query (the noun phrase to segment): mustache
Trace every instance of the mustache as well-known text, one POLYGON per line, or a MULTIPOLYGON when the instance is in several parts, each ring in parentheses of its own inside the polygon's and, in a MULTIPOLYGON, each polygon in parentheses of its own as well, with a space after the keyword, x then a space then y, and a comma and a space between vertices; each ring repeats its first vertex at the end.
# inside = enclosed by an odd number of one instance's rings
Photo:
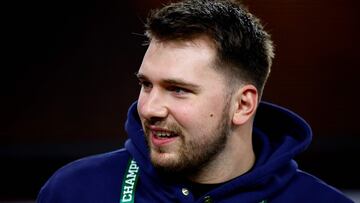
POLYGON ((152 128, 154 127, 162 129, 162 130, 170 132, 178 135, 182 135, 183 133, 182 128, 178 125, 174 123, 167 123, 163 122, 154 124, 154 123, 148 120, 145 120, 143 123, 145 133, 148 134, 151 130, 151 126, 152 128))

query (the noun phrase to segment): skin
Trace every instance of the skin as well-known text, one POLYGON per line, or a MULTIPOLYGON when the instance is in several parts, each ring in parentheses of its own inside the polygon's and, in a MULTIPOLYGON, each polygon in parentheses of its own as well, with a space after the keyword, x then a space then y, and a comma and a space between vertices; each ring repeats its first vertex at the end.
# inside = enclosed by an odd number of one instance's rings
POLYGON ((219 183, 229 180, 242 174, 251 169, 255 159, 251 141, 252 120, 257 104, 257 89, 251 85, 242 85, 230 94, 226 76, 213 68, 216 55, 216 50, 212 42, 206 37, 199 37, 190 41, 164 41, 152 40, 145 55, 141 66, 138 72, 139 81, 142 86, 138 102, 138 111, 149 147, 151 160, 154 166, 161 170, 171 173, 185 174, 191 181, 201 183, 219 183), (160 133, 172 136, 163 138, 157 137, 160 133))

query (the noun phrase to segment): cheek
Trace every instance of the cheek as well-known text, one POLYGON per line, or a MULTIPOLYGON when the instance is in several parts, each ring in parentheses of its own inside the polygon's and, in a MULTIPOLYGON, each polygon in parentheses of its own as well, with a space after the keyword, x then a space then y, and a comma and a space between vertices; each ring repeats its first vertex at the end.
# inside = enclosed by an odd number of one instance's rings
POLYGON ((141 111, 144 105, 144 98, 140 95, 137 102, 137 111, 139 115, 140 117, 141 115, 141 111))
POLYGON ((216 122, 216 121, 219 116, 217 115, 221 115, 221 111, 219 111, 219 106, 215 105, 205 106, 207 105, 201 104, 203 105, 199 105, 191 104, 193 105, 182 106, 178 106, 180 107, 174 109, 173 114, 175 118, 183 127, 188 128, 201 128, 204 126, 208 126, 213 124, 211 123, 216 122))
POLYGON ((137 106, 138 110, 140 110, 140 109, 144 104, 147 99, 148 95, 141 90, 138 97, 137 106))
POLYGON ((198 115, 200 114, 199 109, 196 105, 186 105, 182 104, 184 105, 178 105, 174 108, 171 109, 171 116, 175 119, 178 124, 182 126, 184 130, 192 130, 197 124, 200 116, 198 115))
POLYGON ((219 118, 222 114, 223 106, 224 104, 221 102, 219 102, 219 98, 212 98, 208 100, 211 102, 207 102, 201 105, 201 112, 199 112, 204 119, 215 119, 219 118))
POLYGON ((178 106, 172 109, 173 114, 176 118, 178 120, 181 122, 185 122, 191 120, 195 117, 197 113, 197 109, 192 106, 188 105, 178 105, 178 106))

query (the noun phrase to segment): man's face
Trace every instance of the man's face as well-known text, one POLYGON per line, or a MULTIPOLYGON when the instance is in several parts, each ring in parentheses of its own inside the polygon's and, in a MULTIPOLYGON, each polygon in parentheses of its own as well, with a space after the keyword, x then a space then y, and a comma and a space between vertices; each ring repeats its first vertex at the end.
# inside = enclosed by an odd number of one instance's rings
POLYGON ((225 76, 213 68, 214 60, 216 53, 215 49, 210 41, 206 37, 184 42, 161 42, 152 40, 146 53, 138 73, 139 82, 142 86, 137 106, 139 115, 142 123, 150 153, 151 160, 154 166, 168 172, 194 172, 212 161, 226 149, 226 144, 231 125, 229 111, 230 95, 227 89, 225 76))

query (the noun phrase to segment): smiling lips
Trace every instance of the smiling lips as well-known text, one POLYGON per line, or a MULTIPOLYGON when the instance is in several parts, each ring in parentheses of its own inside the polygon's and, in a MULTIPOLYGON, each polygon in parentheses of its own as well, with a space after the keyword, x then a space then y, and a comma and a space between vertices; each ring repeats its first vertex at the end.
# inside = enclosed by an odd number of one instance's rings
POLYGON ((158 147, 164 146, 164 145, 169 143, 175 140, 179 135, 173 132, 162 129, 156 128, 150 128, 150 134, 151 140, 154 145, 158 147))

